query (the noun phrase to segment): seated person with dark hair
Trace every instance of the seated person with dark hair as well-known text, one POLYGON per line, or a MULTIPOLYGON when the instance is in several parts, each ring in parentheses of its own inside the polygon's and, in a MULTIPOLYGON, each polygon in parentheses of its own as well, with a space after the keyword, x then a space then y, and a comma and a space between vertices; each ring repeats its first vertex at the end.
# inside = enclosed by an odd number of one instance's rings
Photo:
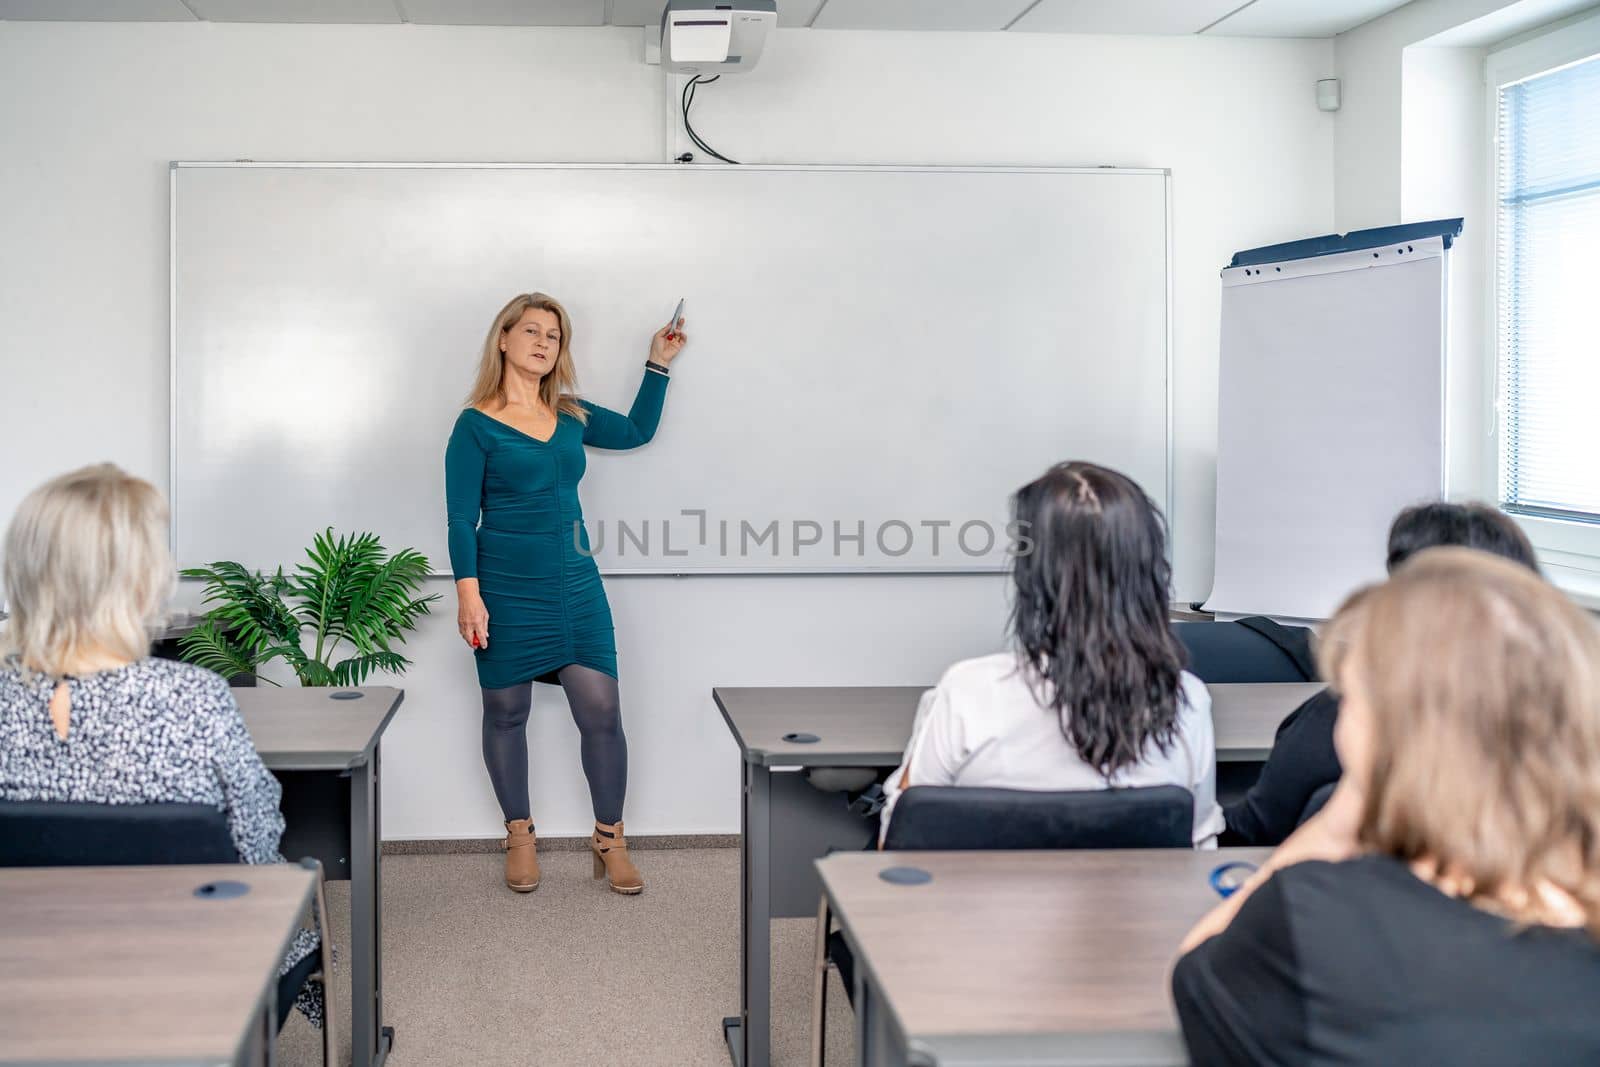
MULTIPOLYGON (((1277 846, 1325 800, 1342 773, 1333 738, 1339 698, 1330 690, 1324 690, 1305 702, 1285 719, 1277 731, 1273 747, 1258 779, 1243 798, 1223 806, 1227 827, 1219 842, 1225 845, 1277 846)), ((1437 502, 1405 508, 1395 519, 1389 532, 1386 565, 1391 573, 1412 556, 1430 547, 1459 546, 1473 548, 1507 558, 1539 573, 1534 551, 1524 532, 1504 513, 1488 505, 1437 502)))
POLYGON ((1170 574, 1165 519, 1141 487, 1118 472, 1085 461, 1058 464, 1013 495, 1014 517, 1032 536, 1033 551, 1015 554, 1012 564, 1013 649, 957 663, 921 699, 902 765, 886 782, 881 839, 886 840, 898 799, 909 787, 942 786, 1058 791, 1178 785, 1193 795, 1192 844, 1212 848, 1223 821, 1215 790, 1216 762, 1209 693, 1199 679, 1183 669, 1184 650, 1168 624, 1170 574))

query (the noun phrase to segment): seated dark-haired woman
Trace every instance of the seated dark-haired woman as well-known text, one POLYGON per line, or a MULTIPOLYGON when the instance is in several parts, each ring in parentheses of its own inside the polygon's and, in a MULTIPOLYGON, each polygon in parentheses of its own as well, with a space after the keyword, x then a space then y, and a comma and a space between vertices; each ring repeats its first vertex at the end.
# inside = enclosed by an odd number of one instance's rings
POLYGON ((1193 843, 1210 845, 1224 822, 1215 795, 1215 754, 1209 695, 1201 681, 1183 670, 1183 649, 1168 625, 1169 577, 1164 517, 1138 485, 1118 472, 1087 463, 1059 464, 1015 494, 1014 515, 1029 540, 1014 557, 1012 629, 1015 649, 954 664, 922 699, 904 762, 886 783, 885 832, 900 794, 915 784, 1041 790, 1080 790, 1177 784, 1194 795, 1193 843))
POLYGON ((1295 832, 1251 880, 1190 932, 1172 978, 1173 994, 1192 1064, 1585 1065, 1600 1063, 1600 636, 1593 619, 1524 567, 1466 548, 1438 548, 1421 553, 1386 584, 1357 594, 1342 607, 1321 641, 1325 673, 1342 696, 1336 739, 1345 773, 1324 810, 1295 832))
MULTIPOLYGON (((1296 709, 1279 726, 1271 752, 1259 776, 1243 798, 1224 806, 1226 829, 1220 842, 1227 845, 1277 846, 1329 796, 1341 773, 1333 736, 1340 702, 1331 690, 1323 690, 1296 709)), ((1391 573, 1416 554, 1432 547, 1454 546, 1473 548, 1511 560, 1538 574, 1538 564, 1533 547, 1519 526, 1506 514, 1486 504, 1434 502, 1404 508, 1393 521, 1388 536, 1386 567, 1391 573)))

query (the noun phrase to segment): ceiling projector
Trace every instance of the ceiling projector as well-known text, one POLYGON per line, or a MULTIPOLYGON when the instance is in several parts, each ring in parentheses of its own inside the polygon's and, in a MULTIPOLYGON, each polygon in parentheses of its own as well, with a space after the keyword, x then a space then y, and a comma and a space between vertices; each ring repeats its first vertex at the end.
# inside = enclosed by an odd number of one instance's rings
POLYGON ((743 72, 752 69, 759 59, 768 35, 777 23, 776 0, 669 0, 663 12, 661 28, 661 62, 666 69, 674 73, 693 75, 717 75, 743 72))

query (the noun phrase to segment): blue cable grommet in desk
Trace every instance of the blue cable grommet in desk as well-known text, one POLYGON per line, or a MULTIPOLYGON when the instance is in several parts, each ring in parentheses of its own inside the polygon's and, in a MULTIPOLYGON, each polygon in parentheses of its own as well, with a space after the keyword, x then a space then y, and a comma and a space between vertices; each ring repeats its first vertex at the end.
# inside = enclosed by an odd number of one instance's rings
POLYGON ((1211 887, 1219 896, 1226 898, 1232 895, 1247 879, 1249 874, 1254 873, 1257 869, 1256 865, 1242 861, 1234 861, 1217 866, 1211 871, 1208 879, 1211 887), (1242 872, 1243 876, 1233 880, 1232 876, 1236 876, 1242 872))

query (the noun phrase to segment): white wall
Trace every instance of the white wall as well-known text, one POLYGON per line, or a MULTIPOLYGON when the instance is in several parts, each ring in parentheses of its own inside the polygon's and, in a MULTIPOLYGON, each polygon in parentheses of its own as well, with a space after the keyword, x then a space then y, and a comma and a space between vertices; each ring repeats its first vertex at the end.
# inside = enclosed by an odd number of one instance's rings
POLYGON ((1447 378, 1447 492, 1451 496, 1481 498, 1493 494, 1494 486, 1483 477, 1492 446, 1484 422, 1490 410, 1492 384, 1488 266, 1492 252, 1492 220, 1487 211, 1489 192, 1489 137, 1482 47, 1407 47, 1402 56, 1400 221, 1464 217, 1464 232, 1451 252, 1447 324, 1451 356, 1447 378))
POLYGON ((1402 164, 1404 51, 1408 48, 1442 32, 1519 4, 1509 0, 1416 0, 1335 38, 1336 70, 1342 82, 1343 103, 1336 122, 1336 226, 1339 232, 1394 224, 1402 220, 1402 164))
MULTIPOLYGON (((661 161, 672 144, 670 99, 658 69, 642 64, 637 30, 0 23, 0 230, 7 238, 0 276, 6 419, 0 430, 0 516, 45 476, 107 457, 166 485, 167 162, 174 159, 661 161)), ((1314 108, 1313 83, 1334 67, 1330 41, 781 31, 756 72, 702 89, 695 125, 715 147, 744 161, 1157 166, 1174 170, 1177 594, 1198 600, 1209 590, 1212 553, 1219 269, 1235 249, 1327 231, 1334 222, 1334 121, 1314 108)), ((735 751, 708 698, 712 684, 926 683, 952 659, 996 648, 1004 619, 1003 583, 993 578, 612 579, 633 770, 628 819, 634 833, 729 832, 738 829, 735 751)), ((452 600, 412 640, 407 704, 386 741, 386 836, 399 838, 491 835, 498 815, 479 764, 476 693, 470 664, 454 642, 452 600)), ((532 737, 536 817, 544 834, 583 833, 588 815, 573 732, 556 691, 540 689, 532 737)))

